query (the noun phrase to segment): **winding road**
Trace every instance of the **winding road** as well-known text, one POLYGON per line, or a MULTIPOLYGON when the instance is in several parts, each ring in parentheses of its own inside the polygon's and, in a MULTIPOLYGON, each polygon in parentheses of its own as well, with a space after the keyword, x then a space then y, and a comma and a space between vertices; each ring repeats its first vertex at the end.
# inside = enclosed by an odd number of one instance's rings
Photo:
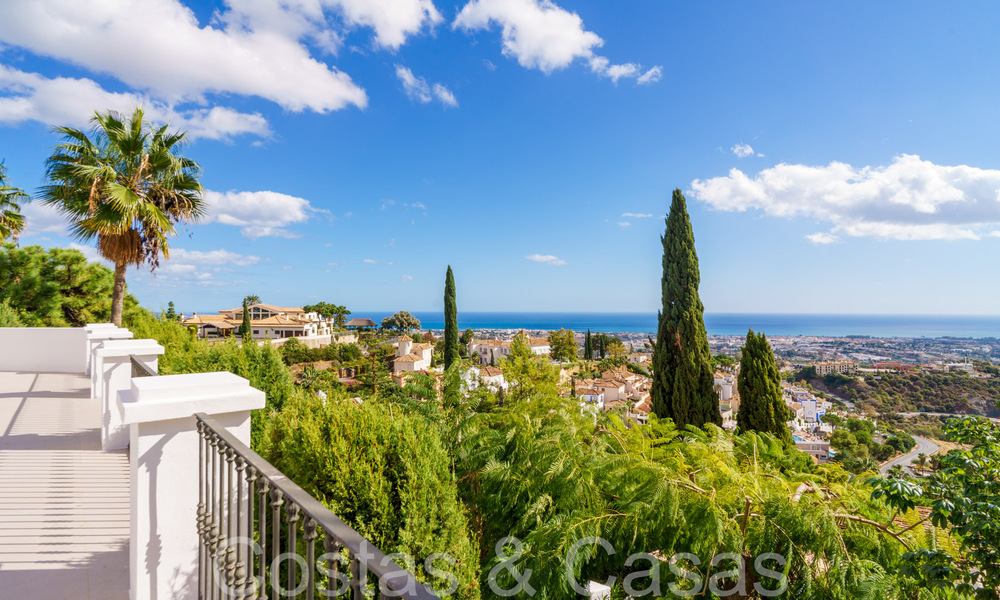
POLYGON ((939 446, 931 440, 922 437, 912 436, 918 445, 912 451, 898 458, 891 460, 880 467, 880 473, 885 476, 891 468, 898 464, 905 468, 911 465, 912 461, 917 458, 921 452, 928 456, 934 454, 939 450, 939 446))

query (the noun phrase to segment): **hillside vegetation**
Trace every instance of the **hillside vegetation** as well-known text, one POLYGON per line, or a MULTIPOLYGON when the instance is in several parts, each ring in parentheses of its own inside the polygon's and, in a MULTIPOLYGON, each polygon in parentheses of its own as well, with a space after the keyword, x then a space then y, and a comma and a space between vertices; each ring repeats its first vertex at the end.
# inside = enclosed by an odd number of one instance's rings
POLYGON ((836 374, 819 377, 805 369, 795 374, 795 380, 806 380, 817 389, 831 393, 856 403, 860 408, 871 407, 878 413, 899 412, 932 412, 1000 416, 997 404, 1000 399, 1000 378, 974 378, 963 372, 936 373, 911 373, 866 375, 862 378, 836 374))

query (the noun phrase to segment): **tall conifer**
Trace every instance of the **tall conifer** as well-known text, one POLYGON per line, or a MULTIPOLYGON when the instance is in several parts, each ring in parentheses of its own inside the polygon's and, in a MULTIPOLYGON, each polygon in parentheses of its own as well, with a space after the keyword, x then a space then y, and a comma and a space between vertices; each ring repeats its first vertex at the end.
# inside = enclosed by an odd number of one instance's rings
POLYGON ((585 339, 584 350, 584 359, 589 361, 593 359, 593 344, 591 332, 588 328, 585 339))
POLYGON ((661 238, 663 250, 661 287, 662 291, 662 309, 658 317, 658 332, 653 358, 653 382, 651 392, 654 412, 661 418, 671 418, 679 429, 689 424, 701 426, 707 423, 722 424, 710 361, 710 353, 703 317, 704 308, 698 294, 700 276, 693 234, 683 194, 677 188, 673 193, 671 208, 665 223, 665 233, 661 238))
POLYGON ((737 414, 737 426, 739 432, 754 431, 773 434, 788 445, 792 445, 792 437, 786 422, 791 419, 791 413, 783 400, 780 385, 780 376, 772 349, 763 333, 756 334, 751 328, 748 332, 743 350, 737 382, 737 388, 740 398, 739 410, 737 414))
POLYGON ((244 342, 249 342, 252 338, 252 328, 247 301, 245 298, 243 304, 242 320, 239 332, 244 342))
POLYGON ((456 295, 455 284, 452 270, 449 264, 447 269, 444 296, 444 314, 445 320, 444 339, 444 366, 446 370, 456 361, 459 360, 457 314, 456 295))

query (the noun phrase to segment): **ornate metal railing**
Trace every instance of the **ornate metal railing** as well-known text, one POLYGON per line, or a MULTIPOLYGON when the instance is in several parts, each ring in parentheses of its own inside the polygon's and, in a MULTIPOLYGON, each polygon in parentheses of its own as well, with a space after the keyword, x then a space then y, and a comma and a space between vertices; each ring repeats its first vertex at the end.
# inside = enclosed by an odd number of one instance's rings
POLYGON ((197 526, 201 542, 199 549, 199 599, 259 598, 329 598, 349 594, 352 600, 403 598, 411 600, 439 600, 431 591, 304 490, 228 432, 210 416, 198 412, 200 475, 197 526))
POLYGON ((144 364, 136 359, 134 356, 130 356, 131 368, 131 377, 141 377, 156 376, 159 374, 144 364))

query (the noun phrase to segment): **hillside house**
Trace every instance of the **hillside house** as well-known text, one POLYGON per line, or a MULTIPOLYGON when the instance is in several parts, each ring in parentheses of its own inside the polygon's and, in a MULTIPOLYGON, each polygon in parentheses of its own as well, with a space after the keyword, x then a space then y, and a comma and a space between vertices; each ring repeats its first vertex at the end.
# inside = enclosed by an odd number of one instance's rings
POLYGON ((433 351, 433 345, 425 343, 416 343, 407 335, 403 335, 398 341, 395 356, 393 363, 393 371, 417 371, 426 370, 430 368, 433 351))

